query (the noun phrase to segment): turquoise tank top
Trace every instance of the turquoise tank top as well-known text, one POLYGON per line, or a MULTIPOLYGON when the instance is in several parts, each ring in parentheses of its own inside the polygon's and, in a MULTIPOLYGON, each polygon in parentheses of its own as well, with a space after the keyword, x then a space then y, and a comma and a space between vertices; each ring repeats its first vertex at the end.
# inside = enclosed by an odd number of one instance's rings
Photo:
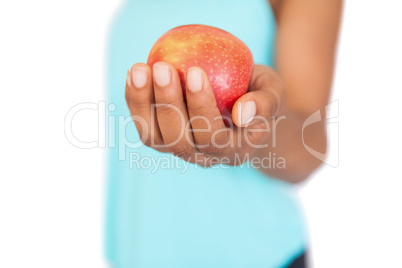
POLYGON ((295 201, 289 184, 267 177, 248 165, 237 167, 203 168, 183 161, 169 154, 163 154, 142 145, 125 102, 124 92, 127 69, 137 62, 146 62, 149 51, 156 40, 166 31, 177 26, 187 24, 205 24, 221 28, 240 38, 251 49, 256 63, 273 66, 275 31, 276 27, 273 14, 267 0, 129 0, 122 8, 115 19, 109 40, 108 75, 108 168, 106 230, 106 256, 113 268, 206 268, 283 267, 306 248, 306 240, 302 217, 295 201))

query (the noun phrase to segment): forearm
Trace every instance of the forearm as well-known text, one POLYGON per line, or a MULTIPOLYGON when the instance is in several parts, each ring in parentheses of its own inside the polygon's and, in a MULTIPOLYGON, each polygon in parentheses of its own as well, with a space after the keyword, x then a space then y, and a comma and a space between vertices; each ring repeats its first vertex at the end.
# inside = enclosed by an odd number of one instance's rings
MULTIPOLYGON (((283 157, 285 164, 285 168, 278 168, 274 166, 267 168, 261 165, 258 169, 267 175, 291 182, 299 182, 305 179, 318 167, 322 164, 323 158, 319 159, 313 156, 306 148, 310 148, 324 155, 327 143, 325 122, 320 121, 307 126, 303 130, 303 125, 307 118, 319 109, 323 109, 329 100, 335 59, 336 46, 342 10, 342 0, 319 1, 311 0, 286 0, 281 2, 280 8, 276 10, 278 25, 276 59, 276 69, 283 82, 286 94, 286 101, 279 98, 279 103, 285 103, 281 113, 277 114, 280 119, 270 139, 271 142, 268 147, 257 150, 254 156, 261 158, 269 156, 277 158, 283 157), (276 138, 276 145, 272 142, 276 138)), ((278 87, 272 87, 273 90, 278 90, 278 87)))
POLYGON ((259 165, 257 168, 266 175, 270 176, 293 183, 296 183, 304 180, 317 168, 322 164, 321 160, 316 158, 306 150, 305 145, 323 154, 326 150, 326 145, 327 141, 326 136, 325 123, 321 121, 308 126, 303 129, 303 124, 309 115, 303 115, 294 111, 288 107, 284 107, 283 111, 271 125, 270 138, 267 147, 256 150, 253 157, 259 158, 263 164, 263 158, 270 158, 271 165, 259 165))

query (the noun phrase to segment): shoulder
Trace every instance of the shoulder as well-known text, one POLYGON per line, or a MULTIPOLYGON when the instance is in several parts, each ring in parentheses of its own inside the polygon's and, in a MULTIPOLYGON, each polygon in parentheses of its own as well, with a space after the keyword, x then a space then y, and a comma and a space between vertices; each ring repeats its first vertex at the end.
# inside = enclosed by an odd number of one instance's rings
POLYGON ((272 9, 276 19, 277 21, 278 17, 278 16, 280 8, 280 3, 281 5, 282 0, 267 0, 269 3, 272 9))

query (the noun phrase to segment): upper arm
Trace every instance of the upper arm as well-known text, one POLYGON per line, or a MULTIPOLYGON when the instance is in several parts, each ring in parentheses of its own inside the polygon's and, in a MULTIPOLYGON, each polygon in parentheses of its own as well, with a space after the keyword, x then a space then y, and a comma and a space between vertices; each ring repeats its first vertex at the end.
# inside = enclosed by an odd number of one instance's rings
POLYGON ((290 108, 295 110, 304 114, 309 114, 323 107, 327 104, 330 94, 333 73, 337 39, 342 7, 342 0, 282 0, 280 4, 280 9, 276 11, 278 26, 276 50, 276 67, 286 86, 288 95, 288 104, 290 108))

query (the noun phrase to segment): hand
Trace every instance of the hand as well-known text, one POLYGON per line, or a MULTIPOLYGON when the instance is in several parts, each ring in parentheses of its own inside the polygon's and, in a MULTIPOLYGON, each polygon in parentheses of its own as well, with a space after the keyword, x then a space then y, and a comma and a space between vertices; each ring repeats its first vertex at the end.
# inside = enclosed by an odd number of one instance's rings
POLYGON ((252 156, 259 148, 266 148, 271 132, 271 126, 275 116, 279 115, 285 100, 285 92, 283 84, 274 70, 266 66, 255 65, 248 92, 237 100, 233 107, 232 114, 233 125, 226 127, 218 109, 210 82, 205 72, 200 67, 192 67, 188 69, 185 76, 187 88, 184 98, 177 70, 167 62, 156 62, 152 68, 145 64, 137 63, 128 71, 126 86, 126 101, 141 139, 144 144, 161 152, 168 152, 189 162, 198 164, 205 167, 217 164, 239 165, 243 163, 247 156, 252 156))

